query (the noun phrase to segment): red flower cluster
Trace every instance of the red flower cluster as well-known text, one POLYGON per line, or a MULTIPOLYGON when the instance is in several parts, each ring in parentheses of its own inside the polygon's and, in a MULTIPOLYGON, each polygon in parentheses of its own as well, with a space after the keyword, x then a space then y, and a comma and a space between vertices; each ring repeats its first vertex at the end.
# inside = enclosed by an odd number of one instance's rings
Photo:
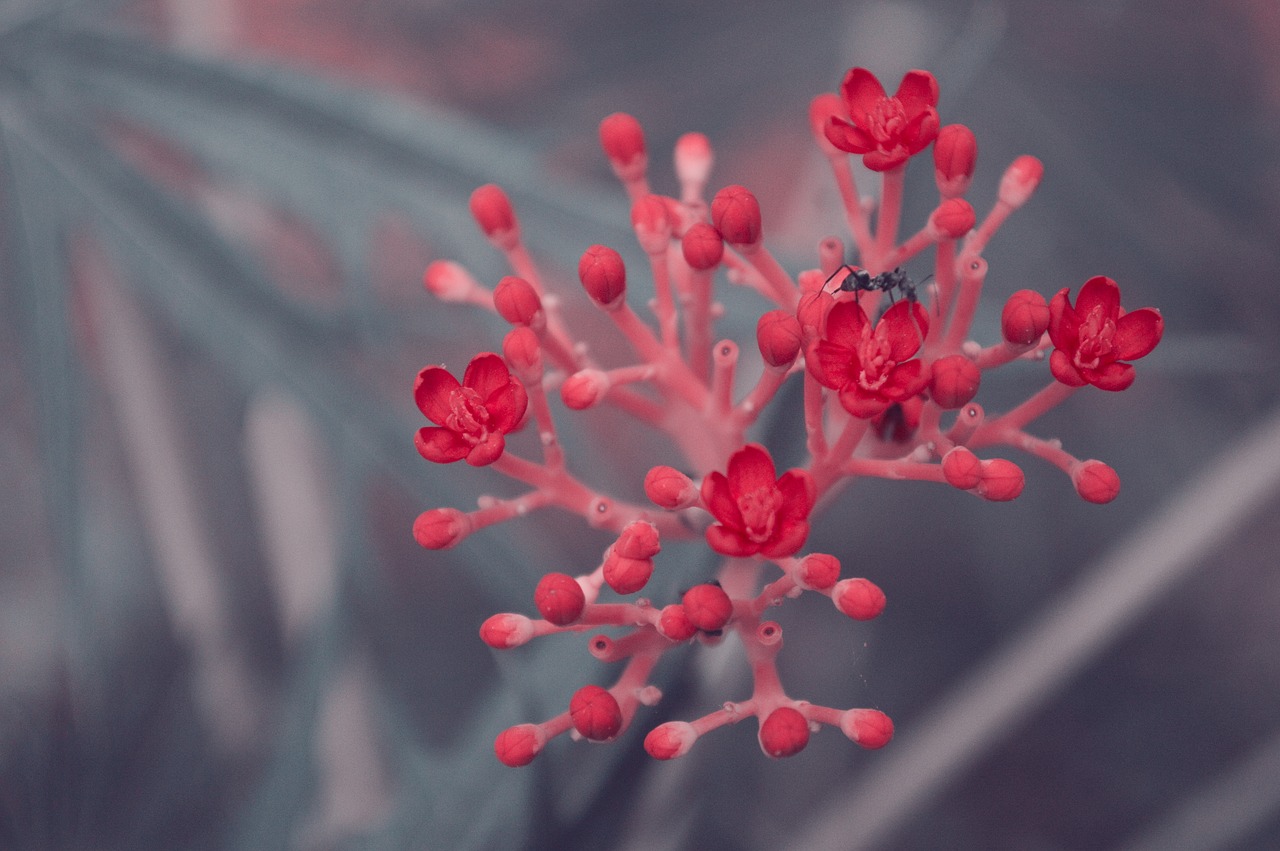
MULTIPOLYGON (((514 725, 497 736, 494 753, 508 766, 525 765, 562 733, 598 742, 624 738, 633 719, 662 698, 649 676, 666 653, 696 642, 740 641, 751 666, 751 693, 691 721, 669 720, 651 727, 643 746, 655 759, 676 759, 712 729, 754 717, 761 749, 775 759, 800 753, 820 726, 834 727, 863 748, 880 748, 893 736, 893 722, 878 709, 836 709, 789 697, 776 670, 783 629, 766 611, 802 593, 821 594, 853 622, 879 617, 886 603, 884 592, 867 578, 842 578, 839 557, 804 551, 816 505, 842 481, 867 476, 943 483, 994 504, 1018 498, 1029 479, 1014 461, 989 454, 994 446, 1022 452, 1064 471, 1083 500, 1102 504, 1118 497, 1120 476, 1101 460, 1074 458, 1058 441, 1033 436, 1026 426, 1086 384, 1117 391, 1133 382, 1131 361, 1149 354, 1162 336, 1162 319, 1154 309, 1124 312, 1115 282, 1101 277, 1085 282, 1073 306, 1065 289, 1051 300, 1027 289, 1012 294, 1001 313, 1000 338, 986 346, 969 339, 988 268, 982 252, 1007 217, 1034 194, 1044 170, 1034 156, 1017 157, 1001 175, 995 205, 981 222, 965 198, 977 164, 976 139, 963 124, 939 129, 937 82, 924 71, 909 71, 892 97, 865 68, 847 73, 839 91, 813 99, 810 128, 830 164, 861 268, 847 266, 846 246, 836 236, 820 239, 816 267, 792 276, 768 251, 760 203, 744 185, 724 186, 708 204, 706 188, 713 156, 706 137, 689 133, 675 144, 679 198, 654 195, 647 178, 648 151, 639 121, 619 112, 600 124, 601 144, 632 202, 632 226, 649 267, 629 270, 620 251, 600 244, 587 247, 578 263, 578 282, 618 333, 607 365, 597 362, 551 284, 523 244, 520 220, 503 190, 489 184, 472 195, 473 218, 514 272, 490 290, 459 265, 437 260, 425 276, 428 290, 445 301, 480 305, 511 325, 499 355, 485 352, 472 359, 460 383, 439 365, 421 370, 415 388, 416 403, 433 425, 417 432, 417 448, 428 461, 489 465, 529 489, 511 497, 483 496, 473 512, 438 506, 418 516, 413 535, 427 549, 454 547, 481 529, 546 508, 563 509, 616 536, 593 567, 545 574, 532 593, 533 616, 503 611, 484 621, 479 635, 494 650, 511 651, 541 636, 597 630, 586 646, 598 661, 623 666, 611 686, 584 684, 546 721, 514 725), (645 474, 643 506, 598 490, 576 472, 556 429, 556 417, 606 407, 668 437, 673 453, 645 474), (650 585, 666 540, 697 538, 699 528, 708 548, 724 558, 714 579, 681 577, 679 600, 626 599, 650 585), (769 450, 750 439, 761 412, 777 399, 801 400, 788 412, 803 420, 805 459, 779 476, 769 450), (998 366, 1044 370, 1046 354, 1053 381, 1012 410, 990 416, 974 401, 998 366), (906 163, 932 143, 938 202, 919 230, 899 241, 906 163), (755 343, 716 339, 717 276, 753 290, 755 343), (521 425, 527 407, 540 460, 506 452, 505 436, 521 425), (868 208, 845 153, 859 154, 880 182, 877 206, 868 208), (628 280, 653 293, 649 319, 632 308, 628 280), (934 260, 927 280, 906 271, 922 255, 934 260), (833 295, 828 283, 847 268, 855 268, 833 295), (737 372, 740 357, 754 368, 737 372)), ((630 435, 611 432, 605 457, 625 471, 630 435)))
POLYGON ((851 299, 835 304, 828 313, 823 334, 812 347, 806 362, 811 373, 821 384, 837 391, 840 404, 851 414, 860 418, 870 418, 882 414, 893 402, 902 402, 921 392, 929 383, 929 372, 924 362, 914 358, 928 332, 928 315, 918 302, 902 300, 893 305, 873 327, 858 300, 851 299))
POLYGON ((438 463, 449 463, 464 459, 473 466, 485 466, 502 456, 505 446, 505 435, 518 426, 526 410, 527 396, 524 386, 513 377, 502 358, 494 353, 483 353, 473 358, 466 369, 461 384, 443 367, 429 366, 420 371, 414 386, 414 398, 422 413, 438 426, 419 429, 415 439, 416 447, 425 459, 438 463))
POLYGON ((906 73, 893 97, 887 96, 879 80, 865 68, 854 68, 848 71, 839 89, 850 121, 832 115, 825 128, 826 137, 835 147, 845 152, 863 155, 864 166, 874 171, 887 171, 903 165, 909 157, 921 151, 935 139, 939 130, 939 118, 936 108, 939 96, 939 88, 935 78, 925 71, 915 70, 906 73))
POLYGON ((1131 361, 1144 357, 1156 347, 1163 333, 1163 319, 1157 310, 1146 308, 1127 313, 1121 308, 1119 288, 1111 278, 1096 275, 1081 287, 1074 308, 1070 303, 1067 288, 1062 289, 1051 301, 1048 332, 1055 349, 1050 358, 1050 368, 1055 378, 1064 384, 1075 387, 1091 384, 1103 390, 1120 391, 1130 386, 1135 378, 1131 361))
POLYGON ((718 522, 706 529, 705 535, 709 546, 723 555, 741 557, 759 554, 769 558, 777 558, 794 554, 801 548, 809 532, 808 516, 814 504, 815 489, 812 477, 803 470, 791 469, 778 478, 769 452, 758 444, 749 444, 731 455, 726 475, 716 471, 707 475, 702 487, 702 496, 707 508, 718 522))

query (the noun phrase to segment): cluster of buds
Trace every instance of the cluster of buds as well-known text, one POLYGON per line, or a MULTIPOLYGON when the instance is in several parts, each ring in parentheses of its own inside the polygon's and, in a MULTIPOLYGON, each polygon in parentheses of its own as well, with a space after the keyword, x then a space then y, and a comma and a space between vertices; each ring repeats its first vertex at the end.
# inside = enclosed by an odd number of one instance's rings
POLYGON ((435 507, 417 517, 414 536, 427 549, 454 547, 478 530, 541 508, 558 507, 616 535, 596 566, 577 575, 548 572, 532 592, 538 617, 501 612, 481 625, 481 640, 504 652, 549 634, 611 630, 588 638, 591 656, 624 666, 611 687, 584 683, 557 717, 505 729, 495 739, 496 756, 511 767, 527 764, 559 733, 601 742, 620 737, 639 710, 662 697, 649 677, 663 654, 693 643, 716 644, 730 634, 743 644, 754 684, 750 695, 691 721, 666 721, 649 730, 643 747, 658 760, 679 757, 709 730, 754 716, 761 748, 771 758, 794 755, 824 723, 865 748, 883 747, 894 733, 889 717, 875 709, 822 707, 786 694, 775 667, 783 631, 767 610, 808 591, 827 596, 842 615, 860 621, 878 617, 885 595, 867 578, 843 578, 836 555, 803 552, 816 508, 836 487, 862 476, 944 483, 988 501, 1013 500, 1025 486, 1022 469, 991 451, 1008 446, 1060 468, 1083 499, 1100 504, 1116 498, 1120 481, 1110 465, 1071 456, 1057 441, 1032 436, 1024 427, 1085 385, 1118 392, 1133 382, 1133 365, 1161 339, 1162 319, 1155 309, 1123 310, 1116 282, 1101 276, 1085 281, 1073 303, 1067 288, 1047 299, 1032 290, 1017 291, 1002 308, 1000 340, 986 347, 967 338, 987 272, 983 249, 1008 216, 1031 197, 1044 171, 1038 159, 1020 156, 1003 172, 995 205, 980 222, 965 196, 976 166, 976 139, 964 125, 939 126, 937 81, 925 71, 910 71, 892 97, 865 68, 846 74, 839 93, 815 97, 809 110, 813 135, 830 163, 856 253, 852 264, 837 236, 819 240, 816 266, 792 277, 764 246, 760 207, 749 189, 730 185, 704 200, 713 154, 705 135, 688 133, 674 146, 679 199, 650 193, 643 129, 629 114, 610 115, 600 124, 601 145, 632 202, 632 223, 653 284, 652 324, 627 304, 627 270, 617 250, 594 244, 581 254, 577 275, 588 297, 609 317, 633 358, 623 366, 602 366, 559 311, 559 297, 525 249, 518 219, 505 192, 490 184, 471 195, 472 214, 489 241, 506 256, 513 273, 487 288, 455 262, 436 261, 424 276, 428 290, 444 301, 470 303, 495 312, 510 324, 500 351, 476 354, 459 380, 439 365, 419 373, 414 398, 431 425, 418 431, 416 445, 427 461, 487 466, 529 487, 515 498, 484 497, 475 511, 435 507), (614 405, 640 427, 667 435, 673 455, 643 477, 648 504, 634 504, 599 491, 571 470, 557 433, 551 395, 571 411, 614 405), (756 323, 757 378, 737 386, 738 344, 714 338, 714 283, 720 269, 729 284, 754 290, 768 303, 756 323), (662 541, 699 538, 724 560, 715 580, 695 585, 664 605, 639 597, 660 561, 662 541), (788 380, 800 383, 807 460, 779 475, 768 448, 747 440, 754 423, 788 380), (1007 412, 992 417, 973 401, 989 371, 1015 361, 1042 364, 1048 353, 1047 386, 1007 412), (939 202, 918 233, 898 239, 904 173, 909 161, 931 147, 939 202), (507 436, 528 427, 537 431, 542 458, 533 460, 507 450, 507 436), (850 154, 881 178, 878 202, 859 196, 850 154), (925 251, 933 256, 931 283, 915 284, 904 267, 925 251))

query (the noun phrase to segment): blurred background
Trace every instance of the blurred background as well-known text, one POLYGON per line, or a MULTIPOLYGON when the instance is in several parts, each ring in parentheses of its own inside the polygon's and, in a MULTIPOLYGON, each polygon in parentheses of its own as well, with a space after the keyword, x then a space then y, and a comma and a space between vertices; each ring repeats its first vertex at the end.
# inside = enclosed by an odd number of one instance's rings
MULTIPOLYGON (((0 25, 0 847, 17 849, 928 848, 1280 848, 1280 416, 1276 362, 1280 322, 1280 7, 1270 0, 1167 0, 628 3, 372 0, 2 0, 0 25), (974 207, 988 209, 1004 165, 1023 152, 1045 161, 1045 183, 985 252, 992 268, 975 338, 994 342, 1003 297, 1026 286, 1048 295, 1101 273, 1119 280, 1128 307, 1159 306, 1166 336, 1127 393, 1082 392, 1031 429, 1117 468, 1125 488, 1106 508, 1082 503, 1061 473, 1022 457, 1028 488, 1014 504, 987 504, 939 486, 867 481, 845 491, 809 542, 885 588, 890 607, 874 624, 852 624, 819 599, 783 606, 782 678, 794 697, 888 711, 899 733, 886 750, 865 753, 828 729, 786 762, 763 758, 751 723, 709 734, 683 760, 661 765, 644 755, 639 738, 660 720, 697 717, 750 689, 733 647, 671 654, 658 673, 667 697, 611 747, 557 740, 529 769, 504 769, 490 750, 500 728, 560 712, 575 687, 613 677, 568 636, 497 656, 477 640, 477 625, 493 611, 526 611, 538 575, 590 570, 608 538, 546 513, 480 533, 447 553, 418 549, 409 532, 417 512, 511 489, 496 473, 425 464, 413 450, 412 378, 428 362, 460 369, 474 352, 499 345, 501 320, 430 299, 419 282, 431 259, 458 258, 489 284, 506 271, 467 215, 469 191, 493 181, 510 191, 537 259, 567 282, 580 251, 601 241, 639 258, 623 198, 595 141, 599 118, 624 109, 645 123, 656 190, 674 193, 667 152, 683 131, 704 131, 717 149, 712 188, 742 182, 762 199, 766 240, 793 272, 813 265, 816 240, 842 227, 825 164, 808 135, 807 102, 857 63, 893 86, 907 68, 928 68, 940 78, 942 122, 966 122, 980 140, 974 207)), ((597 435, 609 422, 562 416, 573 466, 595 484, 634 490, 649 459, 618 457, 597 435)), ((998 411, 1042 387, 1048 371, 1026 366, 999 371, 977 400, 998 411)), ((655 600, 714 569, 697 547, 659 556, 655 600)), ((928 167, 910 169, 904 231, 918 227, 935 200, 928 167)), ((725 332, 743 340, 765 303, 727 290, 725 332)), ((793 434, 776 410, 761 436, 793 434)))

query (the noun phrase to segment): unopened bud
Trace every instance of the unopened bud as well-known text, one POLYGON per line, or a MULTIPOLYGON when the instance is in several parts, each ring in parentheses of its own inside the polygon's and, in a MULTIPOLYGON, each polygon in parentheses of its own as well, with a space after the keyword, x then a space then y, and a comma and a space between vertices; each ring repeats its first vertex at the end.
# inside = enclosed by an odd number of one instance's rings
POLYGON ((979 388, 981 380, 981 371, 976 363, 963 355, 951 355, 940 358, 933 363, 931 374, 931 396, 934 402, 944 409, 958 409, 973 399, 979 388))
POLYGON ((626 113, 618 112, 605 117, 599 125, 599 136, 602 148, 620 177, 626 172, 638 171, 643 174, 647 161, 645 138, 642 127, 637 119, 626 113))
POLYGON ((520 646, 526 643, 533 637, 534 631, 533 622, 526 616, 514 613, 500 613, 492 616, 483 623, 480 629, 480 636, 485 644, 495 649, 508 649, 520 646))
POLYGON ((478 283, 463 266, 454 261, 440 260, 430 263, 424 274, 424 286, 433 295, 445 302, 461 302, 467 300, 471 294, 481 287, 478 283))
POLYGON ((708 632, 715 632, 723 629, 732 616, 732 603, 726 592, 716 583, 705 583, 693 587, 684 593, 682 603, 689 620, 698 629, 708 632))
POLYGON ((512 276, 504 276, 493 291, 493 301, 496 310, 506 321, 514 325, 532 325, 542 311, 542 301, 531 284, 523 278, 512 276))
POLYGON ((658 530, 654 524, 644 520, 637 520, 631 522, 623 529, 613 547, 614 551, 623 556, 629 558, 641 559, 652 558, 660 552, 661 546, 658 530))
POLYGON ((689 227, 682 238, 682 253, 690 267, 697 270, 708 270, 717 267, 723 258, 724 243, 720 233, 711 225, 701 222, 689 227))
POLYGON ((677 141, 674 153, 675 171, 681 184, 699 188, 705 185, 709 177, 714 161, 714 154, 708 138, 703 133, 691 132, 682 135, 677 141))
POLYGON ((1001 322, 1002 333, 1006 341, 1019 345, 1030 345, 1038 341, 1047 329, 1050 321, 1050 309, 1044 297, 1039 293, 1025 288, 1012 294, 1002 309, 1001 322))
POLYGON ((1024 155, 1015 159, 1006 170, 999 185, 998 196, 1000 201, 1016 209, 1024 204, 1036 190, 1042 178, 1044 169, 1041 161, 1031 155, 1024 155))
POLYGON ((772 310, 762 315, 758 321, 756 332, 758 346, 766 363, 774 367, 780 368, 789 366, 796 358, 803 341, 803 337, 799 321, 794 314, 780 310, 772 310))
POLYGON ((608 309, 619 306, 624 295, 626 286, 625 267, 619 253, 613 249, 603 245, 593 245, 583 253, 578 266, 579 279, 590 297, 601 307, 608 309))
POLYGON ((611 385, 607 374, 597 369, 584 369, 574 374, 564 381, 560 388, 561 397, 566 407, 575 410, 583 410, 598 404, 606 395, 611 385))
POLYGON ((713 224, 727 242, 735 246, 754 247, 760 243, 762 235, 762 224, 759 204, 756 198, 749 190, 739 185, 730 185, 720 190, 712 200, 711 211, 713 224))
POLYGON ((610 692, 597 685, 588 685, 579 689, 572 697, 569 706, 571 720, 576 730, 584 737, 592 741, 608 741, 618 734, 622 726, 622 714, 618 702, 610 692))
POLYGON ((494 749, 499 760, 509 767, 519 767, 529 764, 545 746, 546 736, 541 727, 533 724, 519 724, 503 731, 495 738, 494 749))
POLYGON ((841 562, 833 555, 818 553, 813 553, 804 557, 800 563, 799 574, 796 578, 797 583, 804 589, 821 591, 832 588, 838 580, 841 569, 841 562))
POLYGON ((669 245, 673 228, 673 224, 666 203, 661 197, 654 195, 647 195, 637 200, 632 206, 631 215, 632 225, 642 250, 651 255, 663 253, 669 245))
POLYGON ((800 712, 792 707, 784 706, 773 710, 761 724, 759 729, 758 738, 761 748, 766 755, 772 758, 781 758, 788 757, 800 752, 808 743, 810 736, 809 723, 800 712))
POLYGON ((885 746, 893 738, 894 728, 892 720, 881 711, 870 709, 849 709, 840 718, 840 730, 854 743, 866 749, 878 749, 885 746))
POLYGON ((966 125, 952 124, 941 128, 934 142, 933 155, 935 167, 935 178, 940 194, 945 198, 953 198, 963 194, 969 187, 976 165, 976 139, 973 133, 966 125))
POLYGON ((527 383, 540 379, 542 372, 541 346, 536 334, 528 327, 518 326, 507 333, 503 340, 503 357, 521 380, 527 383))
POLYGON ((942 237, 953 240, 961 238, 972 229, 976 221, 976 214, 971 204, 962 198, 951 198, 942 202, 930 216, 929 225, 938 234, 942 237))
POLYGON ((494 184, 486 184, 475 189, 470 198, 470 209, 474 219, 489 240, 501 248, 510 248, 518 241, 519 233, 518 222, 512 205, 505 191, 494 184))
POLYGON ((841 612, 853 619, 863 621, 873 619, 881 614, 886 604, 885 594, 877 585, 864 578, 844 579, 834 585, 832 592, 832 601, 841 612))
POLYGON ((435 550, 451 548, 465 538, 472 531, 469 517, 459 510, 447 507, 428 510, 419 515, 413 524, 413 534, 417 542, 425 548, 435 550))
POLYGON ((1120 478, 1112 467, 1100 461, 1089 459, 1074 465, 1071 471, 1071 478, 1074 486, 1080 496, 1087 501, 1097 504, 1105 504, 1115 499, 1120 489, 1120 478))
POLYGON ((956 446, 947 452, 942 459, 942 468, 944 476, 949 484, 961 490, 971 490, 981 483, 983 475, 981 460, 970 450, 963 446, 956 446))
POLYGON ((646 496, 655 504, 669 510, 677 510, 693 506, 700 497, 699 491, 688 476, 669 466, 661 465, 650 469, 645 478, 644 485, 646 496))
POLYGON ((644 741, 644 748, 652 757, 662 760, 672 759, 685 755, 699 736, 692 724, 682 721, 670 721, 660 725, 648 733, 644 741))
POLYGON ((1024 472, 1012 462, 998 458, 982 461, 982 480, 974 490, 977 495, 992 501, 1009 501, 1020 495, 1025 484, 1024 472))
POLYGON ((535 588, 534 598, 535 606, 544 619, 557 626, 564 626, 577 620, 581 615, 585 606, 585 594, 580 584, 573 577, 563 573, 554 572, 544 575, 535 588))

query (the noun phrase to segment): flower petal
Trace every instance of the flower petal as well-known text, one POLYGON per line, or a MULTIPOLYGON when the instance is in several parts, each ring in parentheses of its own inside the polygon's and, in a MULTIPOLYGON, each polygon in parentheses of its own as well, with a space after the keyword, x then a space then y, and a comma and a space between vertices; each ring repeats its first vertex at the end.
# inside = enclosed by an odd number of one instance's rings
POLYGON ((816 486, 812 477, 807 471, 799 469, 791 469, 778 478, 777 487, 783 499, 782 505, 777 514, 776 521, 782 523, 806 518, 812 510, 816 496, 816 486))
POLYGON ((1069 355, 1063 349, 1055 349, 1050 356, 1050 370, 1055 379, 1068 386, 1079 387, 1089 383, 1074 366, 1069 355))
POLYGON ((901 102, 907 115, 913 117, 927 108, 937 107, 940 92, 936 78, 930 73, 920 70, 912 70, 905 74, 894 96, 901 102))
POLYGON ((467 455, 465 459, 470 466, 485 466, 494 462, 503 454, 505 447, 505 440, 501 432, 490 431, 482 442, 475 445, 467 455))
POLYGON ((771 558, 780 558, 792 555, 799 551, 804 544, 810 531, 810 524, 804 520, 798 520, 782 525, 775 531, 775 535, 760 548, 761 555, 771 558))
POLYGON ((430 420, 438 425, 443 425, 452 410, 450 403, 453 392, 461 386, 455 378, 444 368, 437 366, 427 366, 419 372, 414 385, 414 395, 415 401, 421 412, 430 420))
POLYGON ((866 390, 854 381, 839 391, 839 400, 843 407, 853 416, 864 419, 869 419, 883 412, 891 404, 890 400, 879 394, 866 390))
POLYGON ((739 507, 731 491, 728 480, 723 473, 714 470, 704 478, 701 490, 701 496, 706 508, 719 522, 740 530, 744 525, 739 507))
POLYGON ((1079 320, 1076 310, 1072 308, 1069 302, 1069 288, 1063 288, 1053 298, 1050 303, 1050 319, 1048 329, 1051 341, 1056 348, 1074 353, 1079 343, 1079 320))
POLYGON ((860 362, 856 350, 821 339, 811 350, 806 362, 815 379, 826 387, 837 390, 854 380, 860 368, 860 362))
POLYGON ((1116 322, 1116 333, 1113 339, 1117 360, 1128 361, 1139 359, 1150 353, 1161 340, 1163 329, 1163 318, 1157 310, 1150 308, 1143 308, 1123 315, 1116 322))
POLYGON ((914 359, 897 365, 890 373, 887 381, 882 387, 880 392, 891 401, 901 402, 920 393, 929 382, 931 375, 924 360, 914 359))
POLYGON ((837 302, 827 313, 824 338, 829 341, 843 347, 856 350, 861 341, 864 329, 869 323, 866 313, 855 298, 837 302))
POLYGON ((485 406, 491 415, 490 428, 504 434, 516 428, 523 418, 528 402, 527 392, 520 381, 512 376, 506 384, 493 392, 485 401, 485 406))
POLYGON ((835 116, 829 118, 824 128, 824 134, 830 143, 837 148, 848 153, 862 154, 875 148, 875 143, 871 136, 859 128, 835 116))
POLYGON ((840 93, 854 123, 862 127, 867 127, 870 112, 886 95, 883 87, 875 75, 865 68, 852 68, 846 74, 841 84, 840 93))
POLYGON ((1126 389, 1133 383, 1135 376, 1135 371, 1131 364, 1117 362, 1112 362, 1096 370, 1082 370, 1081 373, 1087 381, 1100 389, 1114 392, 1126 389))
POLYGON ((871 151, 863 155, 863 165, 870 170, 880 172, 886 172, 897 168, 905 163, 909 156, 907 149, 896 145, 892 150, 882 151, 871 151))
POLYGON ((727 474, 730 490, 736 497, 751 493, 762 488, 773 488, 777 480, 775 465, 769 453, 759 444, 748 444, 731 456, 728 465, 727 474))
POLYGON ((454 431, 440 427, 425 427, 418 430, 415 436, 415 447, 426 460, 436 463, 451 463, 466 457, 472 448, 471 444, 454 431))
POLYGON ((466 368, 462 382, 463 386, 473 389, 483 399, 487 399, 496 391, 506 386, 512 377, 502 357, 493 353, 480 353, 473 358, 466 368))
POLYGON ((889 308, 877 324, 875 332, 878 337, 887 341, 890 346, 890 358, 899 362, 907 360, 918 351, 928 332, 928 314, 920 304, 902 299, 889 308))
POLYGON ((715 524, 708 527, 705 531, 705 537, 708 544, 715 551, 723 555, 734 557, 743 557, 753 555, 759 551, 759 545, 743 535, 722 525, 715 524))
POLYGON ((900 132, 898 137, 901 145, 909 154, 914 155, 927 146, 936 139, 940 128, 940 122, 937 112, 932 107, 928 107, 908 122, 900 132))
POLYGON ((1082 287, 1076 301, 1075 310, 1077 315, 1084 316, 1091 312, 1095 306, 1100 306, 1105 317, 1114 318, 1119 316, 1120 306, 1120 293, 1119 288, 1115 281, 1104 276, 1096 276, 1086 281, 1082 287))

